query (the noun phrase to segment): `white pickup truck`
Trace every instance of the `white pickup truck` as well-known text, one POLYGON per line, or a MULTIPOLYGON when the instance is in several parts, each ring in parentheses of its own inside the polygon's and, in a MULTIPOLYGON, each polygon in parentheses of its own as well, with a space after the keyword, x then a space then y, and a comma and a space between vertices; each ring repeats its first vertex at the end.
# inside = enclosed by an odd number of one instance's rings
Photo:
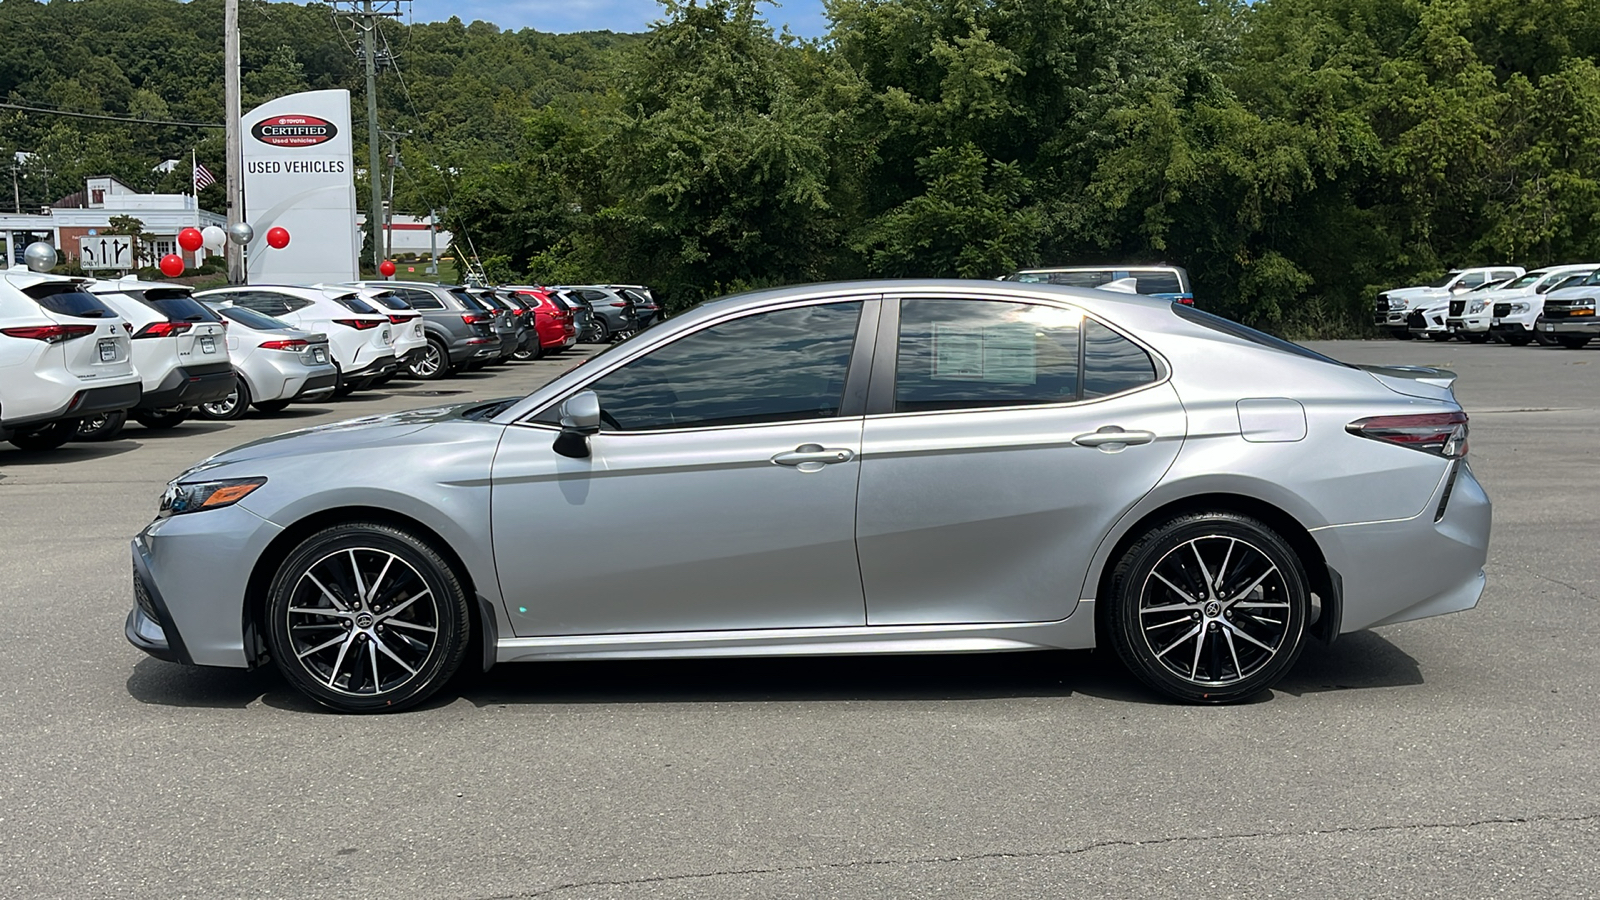
MULTIPOLYGON (((1490 266, 1453 270, 1431 284, 1391 289, 1378 293, 1374 321, 1378 327, 1403 340, 1413 337, 1410 320, 1413 312, 1437 305, 1439 301, 1447 301, 1455 294, 1475 289, 1490 283, 1508 280, 1524 274, 1524 268, 1511 266, 1490 266)), ((1449 335, 1441 315, 1438 330, 1447 340, 1449 335)))
MULTIPOLYGON (((1535 329, 1535 323, 1543 311, 1546 296, 1556 290, 1573 285, 1600 268, 1600 264, 1589 263, 1548 267, 1531 271, 1495 292, 1489 309, 1488 332, 1494 340, 1521 347, 1541 337, 1535 329)), ((1462 319, 1463 328, 1475 326, 1470 305, 1462 319)))

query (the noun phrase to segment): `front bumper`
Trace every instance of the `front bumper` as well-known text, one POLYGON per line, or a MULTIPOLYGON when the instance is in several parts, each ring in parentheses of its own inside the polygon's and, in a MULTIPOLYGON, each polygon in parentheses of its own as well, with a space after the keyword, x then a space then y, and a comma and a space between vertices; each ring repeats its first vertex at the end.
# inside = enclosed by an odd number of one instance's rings
POLYGON ((257 659, 254 648, 246 652, 246 633, 253 630, 245 606, 250 567, 218 564, 219 560, 256 560, 282 528, 236 505, 214 510, 154 520, 131 541, 135 605, 125 624, 125 635, 132 645, 158 658, 195 665, 249 668, 257 659))
POLYGON ((1489 332, 1492 317, 1486 313, 1481 315, 1456 317, 1449 317, 1446 321, 1446 328, 1452 333, 1481 334, 1489 332))
POLYGON ((1562 334, 1594 336, 1600 336, 1600 317, 1589 316, 1555 319, 1549 319, 1542 317, 1538 320, 1537 330, 1544 333, 1558 335, 1562 334))
POLYGON ((174 368, 153 391, 145 391, 136 408, 158 410, 222 400, 234 391, 235 375, 231 362, 222 362, 198 366, 174 368))

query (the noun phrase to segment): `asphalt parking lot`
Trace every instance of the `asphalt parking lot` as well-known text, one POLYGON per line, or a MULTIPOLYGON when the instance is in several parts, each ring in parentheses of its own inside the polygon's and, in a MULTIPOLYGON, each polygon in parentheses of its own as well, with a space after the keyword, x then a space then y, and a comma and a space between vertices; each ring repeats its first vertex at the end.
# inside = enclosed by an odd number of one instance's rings
POLYGON ((0 897, 558 898, 709 897, 1600 897, 1600 528, 1593 447, 1600 432, 1600 350, 1346 341, 1312 346, 1347 361, 1435 364, 1459 371, 1458 394, 1472 417, 1471 461, 1496 504, 1488 589, 1476 611, 1343 636, 1331 649, 1313 645, 1275 693, 1255 703, 1215 709, 1169 705, 1138 688, 1106 652, 911 658, 504 665, 407 715, 354 718, 321 713, 272 672, 194 671, 144 657, 121 636, 131 600, 127 540, 153 516, 164 481, 205 456, 256 437, 339 418, 525 392, 571 364, 573 356, 507 367, 227 424, 195 422, 164 433, 129 425, 120 440, 31 455, 0 444, 0 612, 6 624, 0 671, 0 897))

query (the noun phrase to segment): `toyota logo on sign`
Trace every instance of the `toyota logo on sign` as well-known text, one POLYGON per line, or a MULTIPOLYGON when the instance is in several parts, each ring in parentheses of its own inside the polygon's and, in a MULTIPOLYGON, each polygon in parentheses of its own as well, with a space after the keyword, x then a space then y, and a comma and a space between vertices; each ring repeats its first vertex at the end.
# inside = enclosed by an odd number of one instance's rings
POLYGON ((332 123, 319 117, 307 115, 280 115, 263 119, 251 128, 251 134, 257 140, 270 145, 282 147, 304 147, 318 145, 330 140, 337 134, 337 127, 332 123))

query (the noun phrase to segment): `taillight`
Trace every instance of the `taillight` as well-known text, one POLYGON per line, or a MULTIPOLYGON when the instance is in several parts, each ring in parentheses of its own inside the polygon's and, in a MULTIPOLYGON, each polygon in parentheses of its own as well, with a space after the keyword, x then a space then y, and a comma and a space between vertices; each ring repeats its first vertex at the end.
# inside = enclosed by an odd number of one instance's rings
POLYGON ((186 333, 194 326, 190 322, 158 321, 145 326, 131 336, 135 339, 169 337, 186 333))
POLYGON ((398 325, 408 322, 417 317, 418 316, 412 316, 395 314, 391 314, 388 316, 390 323, 398 325))
POLYGON ((332 320, 337 324, 343 325, 358 330, 365 330, 377 327, 379 325, 383 323, 379 321, 358 319, 341 319, 339 320, 332 320))
POLYGON ((462 319, 464 323, 470 325, 482 323, 487 323, 493 320, 491 317, 478 314, 469 314, 462 314, 462 319))
POLYGON ((1466 413, 1458 411, 1447 413, 1368 417, 1350 423, 1345 429, 1352 434, 1418 450, 1450 459, 1465 457, 1468 449, 1468 417, 1466 413))
POLYGON ((626 307, 628 304, 624 302, 613 302, 608 305, 613 307, 622 308, 626 307))
POLYGON ((0 329, 0 333, 17 338, 39 340, 48 343, 56 343, 93 334, 98 328, 92 325, 56 325, 17 327, 0 329))
POLYGON ((299 351, 309 346, 309 341, 302 339, 291 339, 287 340, 277 340, 265 341, 258 345, 262 349, 293 351, 299 351))

